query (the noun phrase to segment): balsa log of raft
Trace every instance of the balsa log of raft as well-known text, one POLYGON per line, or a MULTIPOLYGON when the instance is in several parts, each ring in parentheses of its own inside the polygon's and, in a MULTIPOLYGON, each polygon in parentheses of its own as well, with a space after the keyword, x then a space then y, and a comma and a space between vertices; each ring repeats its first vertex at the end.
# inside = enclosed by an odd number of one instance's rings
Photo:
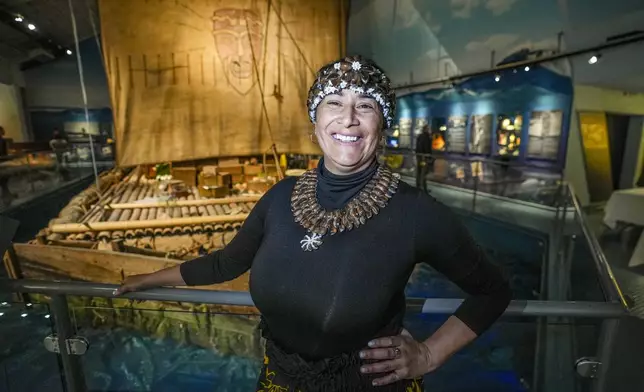
MULTIPOLYGON (((106 283, 121 283, 124 276, 152 273, 162 269, 179 265, 182 261, 171 259, 128 253, 73 248, 58 246, 23 244, 14 244, 15 254, 25 278, 50 280, 54 279, 77 280, 106 283)), ((248 272, 233 280, 220 284, 199 287, 208 290, 223 290, 248 291, 248 272)))
POLYGON ((247 202, 253 203, 258 201, 262 197, 259 195, 251 195, 247 196, 233 197, 214 199, 182 200, 166 201, 139 203, 115 203, 106 205, 102 208, 109 209, 125 209, 148 208, 152 208, 156 207, 165 208, 188 207, 194 206, 215 205, 234 203, 247 202))
POLYGON ((168 219, 151 220, 99 222, 82 224, 76 223, 52 225, 51 230, 54 233, 79 233, 89 231, 118 231, 142 228, 170 228, 180 226, 207 224, 217 224, 239 222, 245 221, 249 214, 238 214, 236 215, 225 215, 209 216, 191 217, 168 219))

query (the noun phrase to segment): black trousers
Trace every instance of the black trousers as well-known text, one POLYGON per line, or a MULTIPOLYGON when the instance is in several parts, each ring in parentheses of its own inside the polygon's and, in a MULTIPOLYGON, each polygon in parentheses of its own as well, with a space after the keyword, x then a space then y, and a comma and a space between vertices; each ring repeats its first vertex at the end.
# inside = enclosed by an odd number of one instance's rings
POLYGON ((427 193, 427 174, 431 171, 433 164, 432 162, 424 159, 419 159, 417 163, 416 172, 416 187, 421 189, 427 193))

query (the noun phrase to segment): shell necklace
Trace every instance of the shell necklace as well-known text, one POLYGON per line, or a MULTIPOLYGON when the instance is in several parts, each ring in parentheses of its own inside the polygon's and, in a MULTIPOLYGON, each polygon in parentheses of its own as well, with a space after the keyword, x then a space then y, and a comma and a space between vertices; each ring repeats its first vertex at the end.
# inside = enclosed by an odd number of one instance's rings
POLYGON ((306 172, 297 180, 291 198, 291 209, 296 222, 305 228, 307 233, 300 242, 303 251, 310 251, 317 250, 322 244, 323 237, 328 234, 333 235, 340 232, 349 231, 365 224, 367 220, 378 214, 380 210, 386 206, 389 200, 397 190, 400 177, 397 173, 392 172, 381 164, 376 172, 362 190, 341 209, 330 211, 325 210, 318 202, 316 192, 318 180, 316 168, 306 172))

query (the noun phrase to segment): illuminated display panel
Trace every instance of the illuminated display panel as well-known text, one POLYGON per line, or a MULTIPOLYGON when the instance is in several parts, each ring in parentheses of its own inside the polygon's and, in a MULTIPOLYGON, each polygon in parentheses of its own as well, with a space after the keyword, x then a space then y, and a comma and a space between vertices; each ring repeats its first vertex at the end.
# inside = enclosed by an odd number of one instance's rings
POLYGON ((519 156, 521 141, 521 128, 523 119, 521 115, 511 116, 503 115, 499 115, 497 125, 497 136, 496 140, 498 148, 498 155, 513 157, 519 156))

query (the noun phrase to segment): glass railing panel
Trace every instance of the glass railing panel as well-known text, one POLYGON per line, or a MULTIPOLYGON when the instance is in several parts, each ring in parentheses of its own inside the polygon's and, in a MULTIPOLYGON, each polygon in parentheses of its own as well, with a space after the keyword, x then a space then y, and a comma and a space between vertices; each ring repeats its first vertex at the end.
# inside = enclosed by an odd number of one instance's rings
POLYGON ((569 286, 565 300, 588 301, 609 301, 602 289, 599 273, 593 261, 593 251, 583 233, 573 235, 567 235, 562 240, 562 246, 564 250, 564 254, 566 258, 561 266, 569 270, 568 282, 569 286))
MULTIPOLYGON (((568 190, 568 185, 560 180, 559 176, 540 173, 534 168, 519 166, 512 162, 497 162, 489 160, 468 160, 435 154, 428 179, 434 185, 429 186, 431 195, 451 208, 460 215, 480 245, 485 248, 491 260, 499 265, 508 275, 518 299, 582 300, 605 301, 602 291, 600 272, 597 267, 595 249, 589 246, 590 240, 581 228, 581 217, 576 211, 568 190)), ((403 179, 415 186, 415 158, 413 152, 386 150, 380 158, 406 175, 403 179)), ((419 291, 422 296, 454 297, 462 295, 447 282, 421 268, 415 275, 426 276, 424 289, 419 291), (427 287, 430 281, 433 287, 427 287)))
POLYGON ((601 277, 607 272, 600 267, 602 259, 606 260, 602 250, 599 246, 593 246, 594 234, 589 226, 583 211, 577 210, 568 193, 565 193, 553 239, 558 242, 558 250, 555 264, 550 266, 549 271, 551 287, 548 299, 555 300, 600 301, 617 300, 611 297, 611 288, 613 284, 607 276, 601 277), (585 232, 584 225, 588 228, 585 232))
MULTIPOLYGON (((512 161, 504 162, 498 159, 483 158, 477 156, 465 157, 451 156, 447 154, 434 154, 425 157, 428 166, 425 178, 434 192, 435 185, 454 187, 477 192, 484 196, 497 196, 520 201, 552 207, 556 206, 560 189, 561 174, 547 172, 537 167, 522 165, 512 161)), ((417 164, 419 156, 410 150, 402 149, 388 149, 381 152, 381 161, 400 174, 409 182, 415 185, 418 168, 417 164)))
MULTIPOLYGON (((540 299, 542 272, 545 258, 548 257, 547 238, 545 234, 530 231, 510 226, 501 222, 476 215, 465 213, 458 215, 477 243, 485 252, 489 260, 500 268, 509 281, 515 299, 535 300, 540 299)), ((464 298, 466 294, 443 276, 426 264, 418 264, 412 274, 406 288, 407 297, 438 298, 464 298)))
MULTIPOLYGON (((575 372, 575 363, 577 359, 586 356, 594 357, 597 353, 597 345, 600 335, 601 321, 589 319, 565 320, 549 320, 545 318, 503 318, 470 345, 455 355, 436 371, 425 376, 426 390, 442 392, 453 391, 466 392, 473 391, 515 392, 590 391, 591 380, 582 379, 575 372)), ((443 322, 448 316, 425 315, 414 314, 406 317, 405 326, 417 340, 427 339, 443 322)))
POLYGON ((181 390, 204 391, 252 391, 255 386, 263 358, 263 349, 258 328, 259 317, 248 307, 225 308, 185 303, 134 302, 121 299, 108 300, 97 298, 68 297, 73 323, 79 335, 89 340, 91 349, 82 357, 82 365, 88 389, 95 391, 174 391, 181 390), (241 311, 247 314, 222 313, 218 311, 241 311))
MULTIPOLYGON (((87 389, 92 391, 135 390, 145 391, 196 390, 253 390, 262 361, 262 343, 258 329, 258 316, 253 308, 194 305, 189 303, 136 301, 120 298, 115 299, 67 297, 74 333, 90 342, 89 351, 80 357, 87 389)), ((592 381, 578 377, 575 373, 575 363, 580 357, 598 357, 604 320, 558 317, 515 317, 504 317, 472 344, 454 356, 438 370, 425 378, 432 391, 590 391, 592 381)), ((0 342, 2 347, 0 390, 61 390, 59 373, 55 355, 43 356, 42 338, 52 332, 50 323, 36 334, 36 339, 21 339, 33 325, 39 326, 45 320, 50 321, 48 309, 43 305, 26 306, 6 303, 2 304, 0 320, 0 342), (21 381, 20 387, 16 389, 7 382, 15 379, 21 381), (48 357, 53 359, 51 366, 46 363, 48 357)), ((413 313, 411 308, 403 324, 419 340, 427 339, 449 316, 413 313)))
POLYGON ((93 176, 93 170, 92 165, 81 165, 65 161, 58 162, 54 153, 48 151, 21 153, 5 157, 0 160, 0 212, 9 211, 29 203, 41 196, 71 185, 84 178, 93 176))
POLYGON ((53 319, 50 315, 49 307, 45 304, 27 304, 3 299, 0 303, 0 391, 5 392, 44 391, 60 392, 64 390, 59 364, 58 355, 45 350, 44 342, 45 337, 53 334, 53 319))

